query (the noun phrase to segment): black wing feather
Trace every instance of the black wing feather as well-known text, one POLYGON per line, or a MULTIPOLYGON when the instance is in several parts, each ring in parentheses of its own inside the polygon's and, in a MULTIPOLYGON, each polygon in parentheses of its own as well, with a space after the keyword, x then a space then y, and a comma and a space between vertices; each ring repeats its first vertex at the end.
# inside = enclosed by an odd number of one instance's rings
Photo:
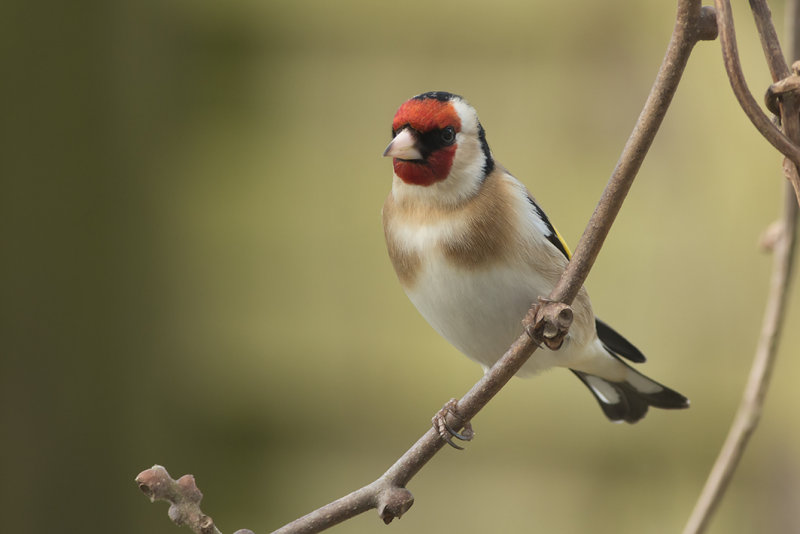
POLYGON ((549 234, 545 236, 568 260, 571 258, 571 254, 559 237, 558 233, 542 209, 529 194, 527 198, 529 202, 538 216, 543 222, 549 231, 549 234))
POLYGON ((637 363, 641 363, 647 360, 640 350, 622 336, 601 320, 596 319, 596 328, 598 336, 601 341, 608 350, 633 362, 637 363))

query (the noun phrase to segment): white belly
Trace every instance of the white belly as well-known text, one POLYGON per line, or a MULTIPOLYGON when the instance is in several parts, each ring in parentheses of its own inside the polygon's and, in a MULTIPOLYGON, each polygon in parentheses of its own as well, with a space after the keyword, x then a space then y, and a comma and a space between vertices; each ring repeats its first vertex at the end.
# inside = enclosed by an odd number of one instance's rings
MULTIPOLYGON (((498 360, 523 331, 521 322, 531 304, 541 296, 546 297, 552 289, 553 284, 527 266, 520 266, 516 269, 494 266, 486 270, 470 271, 448 263, 442 258, 429 258, 413 287, 407 290, 407 295, 427 321, 444 337, 464 354, 488 368, 498 360)), ((537 350, 517 375, 530 375, 554 366, 569 366, 578 360, 584 349, 569 336, 560 350, 554 352, 544 348, 537 350)))

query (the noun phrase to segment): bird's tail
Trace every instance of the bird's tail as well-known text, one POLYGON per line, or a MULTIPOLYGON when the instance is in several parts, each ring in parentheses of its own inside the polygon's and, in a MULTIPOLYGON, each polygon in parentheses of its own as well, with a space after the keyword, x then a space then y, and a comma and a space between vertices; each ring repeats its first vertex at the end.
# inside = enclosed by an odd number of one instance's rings
POLYGON ((605 414, 611 421, 633 423, 644 417, 647 412, 649 406, 665 409, 680 409, 689 407, 689 400, 679 393, 643 375, 617 358, 619 362, 627 368, 626 380, 619 382, 614 382, 586 372, 572 370, 578 377, 591 391, 605 414))

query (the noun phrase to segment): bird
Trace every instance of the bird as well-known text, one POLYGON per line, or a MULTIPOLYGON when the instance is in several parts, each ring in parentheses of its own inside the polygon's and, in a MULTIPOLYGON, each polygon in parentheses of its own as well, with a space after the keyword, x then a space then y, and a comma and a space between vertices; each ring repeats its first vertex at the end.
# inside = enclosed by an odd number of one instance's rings
MULTIPOLYGON (((445 91, 430 91, 410 98, 399 107, 392 121, 392 138, 382 156, 393 158, 392 188, 382 207, 382 220, 388 254, 404 292, 427 322, 452 345, 487 371, 523 332, 522 319, 534 301, 551 293, 571 258, 570 249, 534 197, 523 184, 495 160, 475 109, 461 96, 445 91)), ((646 360, 642 352, 610 326, 595 316, 587 291, 582 287, 572 304, 574 320, 559 350, 540 347, 521 368, 516 376, 531 376, 554 367, 568 368, 589 389, 607 418, 614 422, 635 423, 644 417, 650 407, 666 409, 688 408, 688 398, 641 373, 623 360, 638 364, 646 360)), ((449 429, 454 436, 468 440, 472 433, 462 435, 449 429)))

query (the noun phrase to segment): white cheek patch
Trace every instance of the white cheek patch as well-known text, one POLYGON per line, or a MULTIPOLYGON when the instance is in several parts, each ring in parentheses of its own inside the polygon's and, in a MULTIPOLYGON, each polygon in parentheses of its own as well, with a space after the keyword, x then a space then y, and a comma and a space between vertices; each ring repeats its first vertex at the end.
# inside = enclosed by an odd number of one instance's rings
POLYGON ((457 98, 452 100, 451 99, 451 104, 455 109, 461 120, 461 131, 474 136, 477 137, 478 129, 477 127, 478 119, 476 111, 463 100, 457 98))
POLYGON ((471 177, 478 177, 483 175, 483 169, 486 164, 486 158, 477 140, 473 137, 469 137, 462 132, 457 135, 457 149, 451 170, 451 177, 457 177, 460 181, 469 182, 471 177))

